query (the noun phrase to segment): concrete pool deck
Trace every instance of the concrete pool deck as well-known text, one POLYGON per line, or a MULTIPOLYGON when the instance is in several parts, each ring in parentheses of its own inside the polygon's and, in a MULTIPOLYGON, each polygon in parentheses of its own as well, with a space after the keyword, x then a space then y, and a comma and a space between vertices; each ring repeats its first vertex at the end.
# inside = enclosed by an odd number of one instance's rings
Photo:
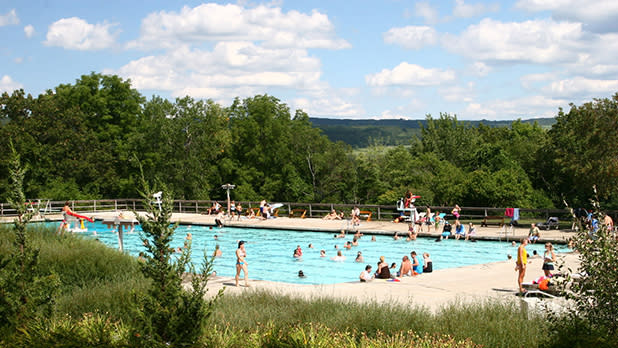
MULTIPOLYGON (((357 282, 322 285, 306 285, 255 280, 251 280, 251 264, 261 260, 252 260, 249 249, 249 276, 251 288, 235 287, 233 277, 212 277, 208 284, 209 294, 214 295, 222 286, 226 288, 225 292, 236 294, 249 291, 269 291, 275 293, 308 298, 329 297, 366 302, 394 303, 423 306, 433 311, 453 302, 471 302, 487 300, 516 300, 517 284, 517 274, 513 260, 441 270, 414 277, 403 277, 400 282, 377 280, 366 283, 357 282)), ((245 219, 224 222, 227 226, 255 228, 289 229, 319 231, 333 233, 347 227, 346 222, 341 220, 326 220, 310 218, 303 219, 282 217, 268 220, 245 219)), ((396 224, 388 221, 363 221, 357 228, 361 233, 372 234, 393 235, 396 231, 401 235, 407 234, 407 224, 403 223, 396 224)), ((516 228, 505 237, 497 226, 485 227, 477 227, 476 237, 480 239, 505 240, 519 240, 528 235, 528 228, 516 228)), ((215 216, 196 214, 174 213, 172 219, 183 224, 214 225, 215 216)), ((565 243, 575 233, 567 231, 552 230, 541 232, 541 242, 565 243)), ((529 262, 524 282, 531 282, 542 275, 542 259, 531 258, 529 262)), ((576 270, 579 262, 577 253, 559 254, 559 258, 569 269, 576 270)), ((86 214, 99 219, 115 218, 116 212, 86 214)), ((61 219, 61 216, 45 216, 49 220, 61 219)), ((436 233, 422 235, 436 237, 436 233)), ((325 269, 325 273, 337 270, 325 269)), ((359 275, 363 267, 359 266, 359 275)), ((241 278, 240 285, 245 284, 241 278)))

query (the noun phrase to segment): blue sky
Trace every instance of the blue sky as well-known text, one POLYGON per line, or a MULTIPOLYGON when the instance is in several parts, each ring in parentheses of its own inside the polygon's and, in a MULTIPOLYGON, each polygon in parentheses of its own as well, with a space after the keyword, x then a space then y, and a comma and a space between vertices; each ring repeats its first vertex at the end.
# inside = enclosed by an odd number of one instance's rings
POLYGON ((236 96, 243 98, 265 93, 277 97, 294 109, 302 109, 313 117, 422 119, 428 113, 437 118, 442 111, 466 120, 486 119, 495 120, 556 116, 558 108, 612 96, 618 89, 618 0, 411 1, 400 0, 232 2, 210 2, 166 0, 4 1, 0 3, 0 92, 22 88, 28 93, 37 95, 62 83, 74 83, 81 75, 96 72, 115 74, 132 81, 132 85, 148 98, 154 95, 172 99, 188 95, 198 99, 211 99, 227 107, 236 96))

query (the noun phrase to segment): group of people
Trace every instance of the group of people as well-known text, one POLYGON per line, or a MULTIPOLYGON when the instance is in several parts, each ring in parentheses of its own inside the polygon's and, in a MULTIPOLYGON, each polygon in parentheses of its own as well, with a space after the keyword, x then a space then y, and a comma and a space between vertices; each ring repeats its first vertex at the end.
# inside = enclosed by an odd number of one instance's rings
MULTIPOLYGON (((529 240, 528 238, 522 238, 521 241, 519 248, 518 246, 516 265, 515 269, 518 273, 518 285, 520 293, 525 293, 526 291, 523 287, 523 283, 528 263, 528 254, 525 248, 528 244, 529 240)), ((554 264, 556 261, 556 257, 552 243, 547 242, 545 245, 545 250, 543 256, 543 260, 542 269, 544 273, 544 276, 548 278, 553 276, 552 272, 554 269, 554 264)))
POLYGON ((360 273, 359 278, 361 282, 367 282, 376 278, 381 279, 390 279, 408 276, 415 276, 424 273, 431 273, 433 270, 433 263, 428 252, 423 253, 423 262, 420 263, 416 252, 412 251, 409 258, 406 254, 402 257, 402 261, 398 270, 395 262, 390 265, 385 261, 385 256, 380 256, 379 260, 377 263, 377 269, 375 273, 371 270, 373 269, 371 265, 366 265, 365 269, 360 273))

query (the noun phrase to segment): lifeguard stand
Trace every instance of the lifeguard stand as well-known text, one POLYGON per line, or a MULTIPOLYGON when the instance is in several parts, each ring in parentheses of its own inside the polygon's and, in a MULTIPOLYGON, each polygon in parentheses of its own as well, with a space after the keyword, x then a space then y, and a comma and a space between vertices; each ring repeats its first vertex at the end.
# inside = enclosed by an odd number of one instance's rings
POLYGON ((404 220, 408 222, 413 222, 417 221, 419 217, 418 214, 417 210, 413 203, 415 202, 416 198, 412 197, 410 206, 406 208, 404 202, 405 202, 404 198, 400 198, 397 202, 397 211, 398 211, 404 215, 404 220))
POLYGON ((153 198, 156 199, 151 203, 158 205, 159 210, 161 211, 162 209, 161 204, 162 206, 162 199, 161 201, 162 195, 162 191, 160 191, 158 192, 153 194, 153 198))

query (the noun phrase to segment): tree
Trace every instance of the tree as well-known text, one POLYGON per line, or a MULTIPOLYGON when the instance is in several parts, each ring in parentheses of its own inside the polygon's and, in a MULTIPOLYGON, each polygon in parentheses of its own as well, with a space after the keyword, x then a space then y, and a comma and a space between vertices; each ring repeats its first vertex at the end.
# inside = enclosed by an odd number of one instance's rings
POLYGON ((12 250, 9 254, 0 256, 0 344, 5 339, 9 338, 16 328, 23 327, 30 321, 38 317, 49 317, 52 311, 54 296, 59 284, 57 277, 53 274, 41 274, 39 267, 39 249, 32 247, 29 242, 26 231, 26 226, 36 212, 36 210, 29 211, 22 187, 25 170, 21 165, 19 156, 13 146, 10 147, 12 157, 10 171, 12 185, 10 204, 16 210, 18 215, 14 222, 15 237, 12 250))
POLYGON ((578 107, 572 104, 568 114, 561 109, 557 117, 556 122, 549 131, 550 144, 545 159, 550 164, 544 169, 552 174, 548 182, 554 191, 563 193, 565 199, 576 205, 583 205, 590 195, 590 187, 596 185, 601 193, 599 197, 602 203, 608 203, 609 208, 618 207, 618 149, 615 145, 615 140, 618 135, 618 92, 610 99, 596 99, 592 102, 586 103, 578 107))
POLYGON ((205 300, 207 282, 212 271, 213 259, 204 256, 204 263, 199 274, 191 262, 191 241, 186 239, 184 248, 177 258, 170 243, 177 225, 171 225, 172 205, 171 199, 164 192, 162 208, 155 207, 150 198, 153 194, 143 178, 144 202, 147 213, 146 217, 135 213, 143 231, 142 240, 147 251, 142 268, 143 275, 152 281, 147 293, 137 297, 139 308, 136 316, 135 331, 132 336, 134 345, 146 347, 164 347, 168 346, 179 347, 195 345, 202 334, 205 323, 212 312, 212 307, 223 292, 223 288, 213 299, 205 300), (187 271, 191 278, 191 290, 187 291, 181 286, 187 271))

